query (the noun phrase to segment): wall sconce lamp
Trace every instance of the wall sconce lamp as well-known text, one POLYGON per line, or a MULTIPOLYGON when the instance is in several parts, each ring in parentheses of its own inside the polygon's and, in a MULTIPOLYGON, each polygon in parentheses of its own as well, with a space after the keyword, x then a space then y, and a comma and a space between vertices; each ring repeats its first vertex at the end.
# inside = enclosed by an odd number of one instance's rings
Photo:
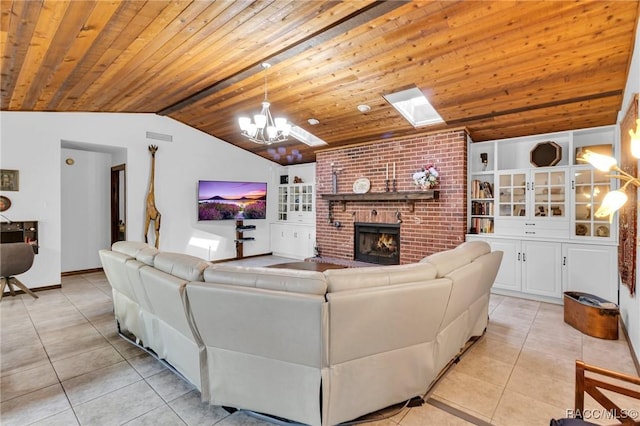
POLYGON ((488 154, 486 153, 480 153, 480 157, 483 165, 483 171, 486 170, 488 163, 488 154))
MULTIPOLYGON (((601 205, 594 215, 599 218, 608 216, 611 222, 613 218, 613 214, 623 206, 628 200, 625 190, 631 183, 640 189, 640 179, 625 172, 618 167, 616 159, 610 156, 595 153, 586 149, 582 156, 582 160, 586 161, 597 169, 604 172, 616 172, 616 174, 610 174, 605 176, 618 179, 624 183, 620 189, 612 191, 606 194, 601 205)), ((640 118, 636 122, 636 131, 630 128, 629 133, 631 137, 631 152, 634 158, 640 159, 640 118)))

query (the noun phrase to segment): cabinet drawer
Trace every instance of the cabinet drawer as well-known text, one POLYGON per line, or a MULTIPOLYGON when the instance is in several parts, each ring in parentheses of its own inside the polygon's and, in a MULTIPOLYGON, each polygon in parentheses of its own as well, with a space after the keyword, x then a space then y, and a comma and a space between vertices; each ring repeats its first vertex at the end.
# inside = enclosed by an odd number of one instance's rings
POLYGON ((560 221, 512 220, 502 220, 496 217, 495 222, 495 233, 500 235, 524 237, 541 237, 566 238, 570 238, 570 223, 567 221, 560 221))
POLYGON ((312 223, 315 218, 315 214, 312 212, 290 212, 289 215, 289 222, 306 223, 312 223))

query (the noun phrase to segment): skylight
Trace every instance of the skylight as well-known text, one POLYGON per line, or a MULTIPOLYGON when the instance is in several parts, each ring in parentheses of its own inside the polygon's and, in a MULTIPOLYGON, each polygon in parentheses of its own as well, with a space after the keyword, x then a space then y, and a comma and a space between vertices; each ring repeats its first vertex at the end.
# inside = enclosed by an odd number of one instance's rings
POLYGON ((384 98, 407 120, 415 127, 419 127, 431 125, 438 123, 445 122, 423 94, 416 86, 402 91, 384 95, 384 98))
POLYGON ((301 142, 309 146, 317 146, 326 145, 327 143, 323 140, 302 128, 296 125, 291 128, 290 135, 297 139, 301 142))

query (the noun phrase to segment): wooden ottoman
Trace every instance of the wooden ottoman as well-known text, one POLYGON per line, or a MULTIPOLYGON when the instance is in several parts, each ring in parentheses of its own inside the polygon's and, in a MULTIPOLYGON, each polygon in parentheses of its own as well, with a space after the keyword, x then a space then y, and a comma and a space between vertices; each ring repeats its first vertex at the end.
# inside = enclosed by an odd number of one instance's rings
POLYGON ((607 301, 597 296, 586 293, 569 291, 564 293, 564 321, 578 330, 587 335, 603 339, 618 340, 618 326, 619 308, 613 303, 607 301))

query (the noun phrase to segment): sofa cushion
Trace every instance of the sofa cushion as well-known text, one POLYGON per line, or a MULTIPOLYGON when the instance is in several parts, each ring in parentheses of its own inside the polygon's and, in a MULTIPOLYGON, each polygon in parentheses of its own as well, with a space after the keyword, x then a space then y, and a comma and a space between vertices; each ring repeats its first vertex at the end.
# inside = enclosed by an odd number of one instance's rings
POLYGON ((152 266, 154 265, 154 261, 155 257, 160 251, 155 248, 151 247, 147 247, 139 251, 136 256, 136 260, 147 265, 152 266))
POLYGON ((117 241, 112 246, 112 251, 118 252, 127 255, 131 257, 135 257, 142 249, 150 248, 150 246, 143 242, 131 241, 117 241))
POLYGON ((436 275, 436 269, 433 265, 426 263, 416 263, 412 264, 381 266, 361 268, 333 269, 329 269, 324 272, 327 282, 329 292, 336 292, 343 291, 408 283, 414 283, 426 281, 433 279, 436 275))
POLYGON ((440 278, 447 276, 450 272, 470 263, 477 257, 490 252, 490 247, 488 243, 481 241, 472 241, 463 243, 459 246, 453 249, 435 253, 422 259, 419 263, 429 263, 433 265, 437 268, 437 277, 440 278))
POLYGON ((204 281, 208 282, 266 289, 318 295, 325 295, 327 288, 327 284, 324 276, 321 272, 312 271, 262 267, 248 267, 229 265, 217 264, 207 268, 204 272, 204 281))
POLYGON ((458 246, 455 250, 459 253, 467 258, 469 262, 471 262, 483 255, 487 254, 491 252, 491 248, 489 244, 483 241, 467 241, 458 246))
POLYGON ((203 271, 212 264, 200 258, 186 254, 176 253, 160 252, 155 256, 153 264, 155 268, 161 271, 172 275, 187 281, 203 281, 203 271))
POLYGON ((450 272, 468 263, 467 257, 461 255, 452 249, 430 255, 420 261, 422 263, 428 263, 434 265, 437 269, 437 277, 440 278, 445 276, 450 272))

